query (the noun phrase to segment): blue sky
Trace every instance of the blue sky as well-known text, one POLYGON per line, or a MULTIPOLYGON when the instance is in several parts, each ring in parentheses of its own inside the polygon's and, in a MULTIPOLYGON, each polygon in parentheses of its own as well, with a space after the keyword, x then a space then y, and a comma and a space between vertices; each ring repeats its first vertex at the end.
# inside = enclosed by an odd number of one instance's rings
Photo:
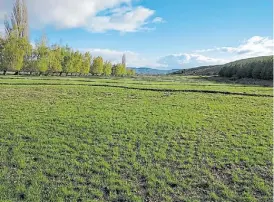
MULTIPOLYGON (((90 51, 94 56, 101 55, 107 60, 119 63, 122 54, 126 52, 128 65, 138 67, 145 66, 162 69, 183 68, 188 68, 202 65, 219 64, 242 58, 273 54, 273 46, 272 31, 273 27, 272 14, 272 0, 156 0, 59 0, 37 1, 27 0, 31 27, 31 41, 36 41, 42 33, 46 33, 51 43, 57 43, 68 44, 75 49, 83 51, 90 51)), ((0 0, 0 20, 3 19, 4 13, 9 13, 11 9, 11 0, 0 0)))

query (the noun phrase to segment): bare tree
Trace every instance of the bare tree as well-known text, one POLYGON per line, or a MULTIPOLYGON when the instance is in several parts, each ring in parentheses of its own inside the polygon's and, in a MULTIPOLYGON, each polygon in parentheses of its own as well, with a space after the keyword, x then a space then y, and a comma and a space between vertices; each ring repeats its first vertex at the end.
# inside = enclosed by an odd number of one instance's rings
POLYGON ((17 36, 22 38, 24 37, 28 38, 29 36, 29 29, 28 14, 26 2, 25 0, 15 0, 15 3, 14 3, 12 12, 10 18, 10 22, 9 19, 6 15, 4 23, 6 34, 7 36, 11 34, 11 32, 16 33, 17 36))
POLYGON ((126 68, 126 56, 127 55, 123 54, 122 59, 122 63, 126 68))

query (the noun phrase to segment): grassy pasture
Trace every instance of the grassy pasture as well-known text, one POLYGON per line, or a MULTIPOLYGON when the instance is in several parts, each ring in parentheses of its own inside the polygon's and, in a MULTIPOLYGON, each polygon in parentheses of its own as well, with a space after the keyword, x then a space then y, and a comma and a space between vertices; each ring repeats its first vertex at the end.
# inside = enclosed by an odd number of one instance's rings
POLYGON ((219 91, 241 93, 254 94, 261 95, 273 95, 273 87, 262 87, 258 85, 251 85, 235 84, 221 83, 212 81, 202 80, 198 77, 192 76, 187 77, 177 76, 160 76, 125 78, 98 78, 94 77, 88 78, 80 78, 58 77, 10 77, 0 76, 0 85, 9 84, 22 84, 29 85, 33 84, 52 85, 56 84, 73 85, 108 85, 109 87, 113 86, 115 87, 119 86, 137 88, 157 89, 176 90, 198 90, 215 91, 219 91))
POLYGON ((172 92, 167 90, 178 89, 222 91, 263 95, 272 95, 272 88, 268 87, 227 84, 198 80, 193 77, 139 77, 128 79, 82 78, 18 77, 0 77, 0 201, 272 201, 272 149, 273 145, 272 132, 272 97, 214 94, 194 92, 172 92), (114 86, 125 86, 139 88, 168 89, 165 91, 150 91, 134 89, 123 89, 114 86))

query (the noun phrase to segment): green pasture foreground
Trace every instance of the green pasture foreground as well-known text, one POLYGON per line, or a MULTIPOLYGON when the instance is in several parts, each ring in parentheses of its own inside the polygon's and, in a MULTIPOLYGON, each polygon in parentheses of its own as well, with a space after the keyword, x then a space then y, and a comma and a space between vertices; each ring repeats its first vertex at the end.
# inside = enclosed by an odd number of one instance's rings
POLYGON ((39 77, 0 77, 0 201, 147 201, 272 201, 272 149, 273 145, 272 130, 272 97, 234 95, 218 93, 192 92, 173 92, 168 89, 194 89, 247 93, 272 96, 272 88, 268 87, 237 85, 211 82, 191 77, 142 77, 118 79, 112 78, 61 78, 39 77), (156 91, 118 88, 124 86, 139 88, 167 89, 168 91, 156 91), (84 84, 103 84, 93 86, 84 84))

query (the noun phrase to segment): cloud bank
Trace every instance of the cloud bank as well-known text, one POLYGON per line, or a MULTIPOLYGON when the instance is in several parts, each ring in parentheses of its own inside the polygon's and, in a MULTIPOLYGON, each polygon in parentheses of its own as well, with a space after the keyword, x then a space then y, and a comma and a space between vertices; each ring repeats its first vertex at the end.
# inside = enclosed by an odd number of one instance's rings
MULTIPOLYGON (((27 2, 31 24, 35 28, 42 28, 48 25, 50 25, 60 29, 77 28, 81 28, 93 32, 105 32, 111 30, 122 32, 135 32, 149 29, 149 23, 159 23, 163 21, 163 19, 159 17, 153 20, 151 19, 155 13, 154 10, 141 6, 134 6, 133 3, 138 3, 134 0, 58 0, 26 0, 27 2)), ((12 6, 12 1, 8 0, 0 0, 0 21, 4 14, 5 13, 10 13, 12 6)))
POLYGON ((236 47, 217 47, 208 49, 200 50, 195 50, 189 53, 178 53, 166 55, 158 58, 148 58, 140 53, 129 51, 123 51, 104 49, 80 49, 83 51, 89 51, 92 55, 97 56, 103 56, 107 60, 117 63, 121 62, 122 55, 125 53, 127 57, 128 66, 135 67, 149 67, 161 69, 184 69, 201 66, 208 65, 212 65, 223 64, 240 59, 252 57, 271 55, 273 54, 273 39, 266 37, 254 36, 249 39, 244 41, 236 47), (220 54, 224 57, 213 57, 216 55, 220 55, 220 54))
POLYGON ((217 47, 208 49, 200 50, 196 50, 190 53, 185 53, 173 54, 162 57, 159 61, 160 63, 165 64, 170 68, 183 68, 187 69, 188 68, 206 65, 213 65, 222 64, 233 61, 246 58, 262 56, 273 55, 273 40, 268 37, 254 36, 247 40, 245 40, 239 45, 235 47, 229 47, 231 46, 223 47, 217 47), (222 55, 222 57, 216 57, 216 55, 222 55))
POLYGON ((223 52, 227 53, 234 54, 240 58, 243 56, 246 57, 253 57, 260 56, 269 55, 273 54, 273 40, 268 37, 255 36, 245 41, 237 47, 223 47, 208 49, 203 50, 199 50, 195 51, 198 53, 217 52, 223 52))

